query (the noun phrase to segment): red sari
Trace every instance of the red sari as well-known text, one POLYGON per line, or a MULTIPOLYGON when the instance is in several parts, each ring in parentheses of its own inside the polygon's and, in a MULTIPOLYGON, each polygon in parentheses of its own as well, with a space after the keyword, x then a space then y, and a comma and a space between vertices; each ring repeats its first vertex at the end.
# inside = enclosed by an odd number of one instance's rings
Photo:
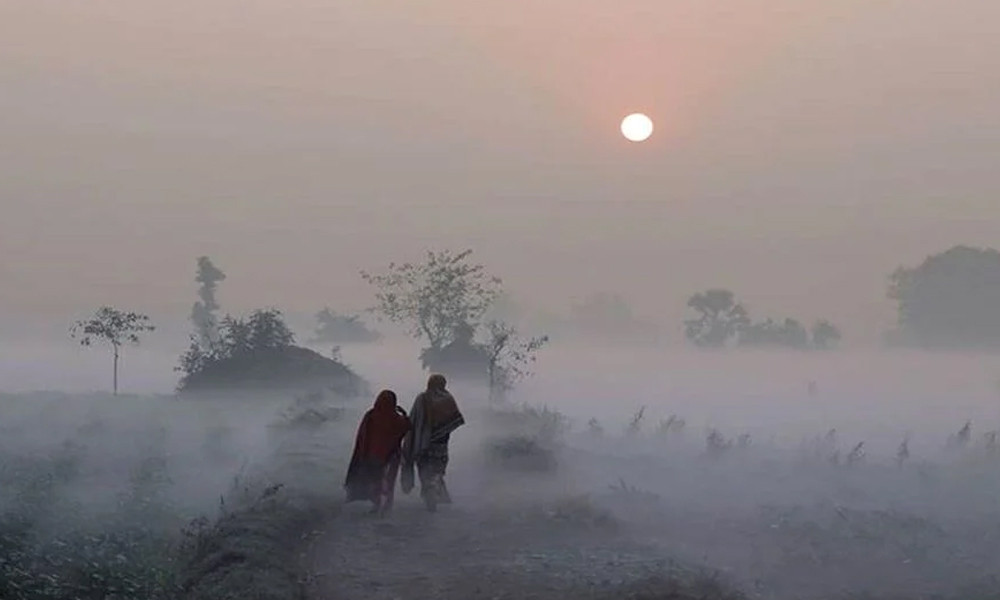
POLYGON ((352 457, 345 482, 347 501, 369 500, 374 504, 373 511, 384 514, 390 510, 393 504, 395 484, 400 464, 400 445, 403 438, 410 429, 410 422, 404 410, 397 406, 397 397, 391 390, 383 390, 378 396, 372 409, 366 412, 359 426, 352 457))

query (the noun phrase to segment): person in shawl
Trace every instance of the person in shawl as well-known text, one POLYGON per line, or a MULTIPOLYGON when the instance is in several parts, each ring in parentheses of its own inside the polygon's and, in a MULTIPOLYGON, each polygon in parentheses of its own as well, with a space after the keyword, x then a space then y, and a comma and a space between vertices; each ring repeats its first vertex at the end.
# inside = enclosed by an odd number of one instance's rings
POLYGON ((372 512, 382 516, 392 509, 396 481, 401 459, 401 441, 412 426, 404 410, 397 405, 397 395, 390 390, 383 390, 378 394, 373 408, 366 412, 358 428, 354 449, 345 481, 346 502, 365 500, 373 502, 372 512))
POLYGON ((446 388, 447 381, 443 375, 435 374, 428 379, 427 389, 416 397, 411 410, 412 427, 403 442, 403 470, 400 483, 404 493, 409 493, 414 487, 414 467, 419 475, 422 497, 428 510, 434 512, 439 504, 452 503, 444 480, 448 459, 448 447, 451 433, 464 424, 465 420, 453 396, 446 388))

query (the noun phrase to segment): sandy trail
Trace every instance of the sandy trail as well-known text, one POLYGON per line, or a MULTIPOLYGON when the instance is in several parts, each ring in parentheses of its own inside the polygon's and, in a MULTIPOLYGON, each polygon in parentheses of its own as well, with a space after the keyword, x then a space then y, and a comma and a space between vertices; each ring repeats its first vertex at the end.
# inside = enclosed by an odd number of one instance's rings
POLYGON ((486 469, 472 461, 454 465, 446 478, 455 504, 442 506, 436 514, 425 511, 416 490, 408 496, 397 492, 395 510, 383 520, 367 513, 367 503, 348 504, 311 536, 304 563, 310 600, 343 599, 389 600, 408 598, 479 599, 586 597, 603 597, 624 585, 645 580, 665 571, 666 561, 661 552, 635 541, 627 527, 587 501, 571 499, 566 482, 543 474, 526 475, 486 469))
POLYGON ((317 600, 328 598, 386 600, 406 598, 487 599, 565 597, 569 594, 610 592, 624 584, 641 581, 662 572, 666 564, 648 549, 608 529, 581 529, 573 523, 560 524, 545 513, 519 514, 515 511, 497 512, 449 506, 432 515, 413 502, 402 502, 391 517, 382 521, 366 514, 362 508, 351 506, 320 532, 310 548, 307 569, 310 575, 309 598, 317 600))

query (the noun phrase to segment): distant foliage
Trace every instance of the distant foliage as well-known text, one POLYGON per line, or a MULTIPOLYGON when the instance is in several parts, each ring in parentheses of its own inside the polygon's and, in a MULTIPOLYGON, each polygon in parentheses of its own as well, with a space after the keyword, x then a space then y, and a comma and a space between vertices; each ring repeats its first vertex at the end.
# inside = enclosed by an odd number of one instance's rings
POLYGON ((331 343, 335 344, 348 343, 369 343, 377 341, 382 337, 379 333, 370 329, 361 319, 359 315, 349 315, 339 314, 327 307, 316 313, 317 328, 311 341, 313 343, 331 343))
POLYGON ((739 345, 744 346, 769 347, 780 347, 796 349, 808 349, 810 345, 810 338, 809 333, 799 321, 787 317, 783 322, 779 323, 769 319, 748 325, 740 331, 739 340, 739 345))
POLYGON ((98 309, 90 319, 79 321, 71 328, 71 337, 78 340, 82 346, 91 346, 95 341, 108 343, 112 347, 113 357, 113 393, 117 395, 118 387, 118 369, 122 345, 128 344, 138 345, 142 334, 154 331, 155 327, 148 316, 140 313, 123 311, 107 306, 98 309))
POLYGON ((819 349, 824 350, 833 348, 841 339, 841 331, 827 320, 818 320, 809 331, 800 321, 793 318, 786 318, 780 321, 769 318, 762 321, 752 321, 748 310, 738 301, 731 290, 713 289, 691 296, 687 305, 698 313, 697 317, 685 321, 686 335, 691 342, 702 348, 722 348, 734 342, 741 347, 772 348, 783 348, 799 350, 819 349))
POLYGON ((488 357, 488 380, 491 400, 500 400, 514 387, 517 382, 531 375, 530 366, 535 362, 537 353, 548 341, 548 336, 535 337, 525 340, 521 339, 513 326, 500 321, 491 321, 487 326, 489 337, 484 347, 488 357))
POLYGON ((228 315, 220 322, 218 342, 207 352, 194 341, 181 359, 178 370, 184 373, 178 387, 182 391, 195 391, 199 390, 280 387, 311 387, 316 383, 345 395, 352 395, 366 391, 364 381, 340 362, 322 356, 311 350, 295 346, 295 337, 285 322, 280 311, 274 308, 257 310, 244 319, 228 315))
POLYGON ((498 297, 501 290, 501 280, 487 274, 483 265, 470 263, 471 249, 456 253, 447 250, 439 252, 428 252, 424 263, 391 263, 384 274, 361 273, 362 278, 376 288, 376 305, 373 310, 390 321, 407 325, 414 338, 426 340, 431 348, 442 348, 454 339, 462 327, 477 328, 482 317, 498 297))
POLYGON ((547 335, 522 340, 513 326, 498 320, 482 321, 502 295, 501 280, 487 274, 484 265, 470 263, 471 249, 456 253, 448 251, 428 252, 424 263, 390 264, 387 272, 378 275, 362 272, 363 279, 375 287, 377 304, 372 310, 391 321, 407 325, 415 338, 427 340, 428 345, 419 353, 423 369, 444 372, 447 376, 487 383, 494 399, 502 397, 520 380, 530 375, 529 366, 534 362, 537 351, 549 341, 547 335))
POLYGON ((231 355, 241 352, 251 352, 257 350, 282 348, 292 346, 295 342, 295 336, 283 319, 281 311, 273 308, 253 311, 247 320, 233 318, 227 315, 222 324, 222 335, 221 339, 223 351, 231 355))
POLYGON ((190 317, 195 329, 196 341, 204 348, 211 348, 218 339, 218 320, 215 312, 220 308, 216 300, 215 293, 219 282, 225 280, 225 274, 213 264, 209 257, 203 256, 198 258, 196 280, 200 285, 198 292, 199 300, 193 305, 190 317))
POLYGON ((741 330, 750 323, 747 311, 735 298, 733 292, 722 289, 712 289, 691 296, 686 305, 698 313, 697 317, 685 321, 686 337, 697 346, 707 348, 722 348, 731 340, 736 338, 741 330))
POLYGON ((830 349, 836 346, 842 338, 841 331, 836 326, 825 320, 820 320, 815 323, 811 330, 812 340, 812 344, 815 349, 824 350, 830 349))
POLYGON ((431 346, 422 350, 419 357, 423 368, 430 371, 447 373, 455 378, 482 382, 489 372, 490 364, 490 352, 486 346, 475 341, 475 328, 467 323, 457 327, 453 339, 441 347, 431 346))
POLYGON ((498 433, 487 438, 484 442, 486 457, 493 465, 506 469, 533 471, 551 471, 557 468, 557 450, 562 443, 562 437, 569 429, 569 420, 559 412, 545 407, 538 408, 526 405, 504 405, 492 407, 486 414, 491 425, 498 433))
POLYGON ((889 276, 888 297, 897 302, 898 316, 898 327, 893 337, 896 343, 929 347, 994 347, 1000 345, 1000 320, 995 318, 996 307, 1000 305, 1000 252, 991 248, 981 249, 964 246, 956 246, 946 251, 930 256, 915 268, 900 267, 889 276))
POLYGON ((178 369, 187 378, 202 371, 210 364, 267 349, 277 349, 292 346, 295 340, 294 335, 284 321, 279 310, 271 308, 254 311, 246 320, 226 315, 219 325, 218 338, 208 349, 193 339, 187 351, 181 357, 178 369))

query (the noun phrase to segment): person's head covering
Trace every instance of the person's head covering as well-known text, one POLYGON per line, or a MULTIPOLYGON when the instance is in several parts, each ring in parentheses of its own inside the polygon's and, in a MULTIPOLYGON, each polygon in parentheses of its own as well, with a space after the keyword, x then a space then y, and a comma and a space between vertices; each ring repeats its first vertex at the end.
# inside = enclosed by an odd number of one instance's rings
POLYGON ((445 391, 447 383, 446 379, 443 375, 439 374, 432 374, 429 378, 427 384, 427 389, 434 391, 445 391))
POLYGON ((374 404, 374 410, 380 413, 387 412, 395 412, 397 405, 397 396, 392 390, 382 390, 377 397, 374 404))

